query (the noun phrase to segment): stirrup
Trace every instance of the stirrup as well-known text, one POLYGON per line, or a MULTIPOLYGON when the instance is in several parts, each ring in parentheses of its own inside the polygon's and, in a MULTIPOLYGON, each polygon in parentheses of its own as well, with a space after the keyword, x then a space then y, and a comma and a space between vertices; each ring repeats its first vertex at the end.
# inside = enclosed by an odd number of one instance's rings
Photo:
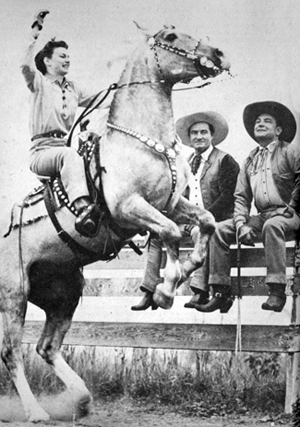
POLYGON ((99 222, 100 218, 98 206, 94 204, 90 204, 85 208, 81 212, 75 222, 75 228, 77 232, 85 237, 91 238, 95 237, 98 233, 99 229, 99 222))

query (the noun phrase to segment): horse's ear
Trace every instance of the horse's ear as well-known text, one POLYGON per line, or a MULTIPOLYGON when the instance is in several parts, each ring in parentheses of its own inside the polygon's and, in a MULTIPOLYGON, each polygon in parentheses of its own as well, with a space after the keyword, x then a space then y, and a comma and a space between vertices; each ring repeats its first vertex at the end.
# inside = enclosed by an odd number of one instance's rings
POLYGON ((136 26, 140 32, 142 32, 143 35, 147 38, 149 38, 153 36, 153 30, 152 30, 148 28, 142 27, 135 21, 133 21, 136 26))
MULTIPOLYGON (((160 31, 162 27, 157 27, 159 26, 149 28, 143 27, 140 25, 135 21, 133 21, 137 28, 143 35, 145 37, 148 39, 155 36, 160 31)), ((163 28, 166 29, 174 29, 176 28, 172 25, 164 25, 163 28)))

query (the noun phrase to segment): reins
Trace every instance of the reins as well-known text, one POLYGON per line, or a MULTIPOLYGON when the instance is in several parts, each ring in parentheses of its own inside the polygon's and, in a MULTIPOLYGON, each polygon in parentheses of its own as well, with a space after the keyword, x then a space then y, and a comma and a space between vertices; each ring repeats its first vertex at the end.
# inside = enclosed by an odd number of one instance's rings
MULTIPOLYGON (((163 79, 156 80, 152 80, 138 81, 120 84, 115 83, 111 84, 108 88, 101 91, 93 98, 78 118, 74 124, 69 134, 68 139, 67 146, 71 146, 71 141, 74 130, 79 123, 101 105, 108 96, 111 91, 123 88, 128 86, 142 84, 159 84, 166 83, 166 80, 160 65, 156 49, 154 48, 157 46, 163 49, 175 54, 189 59, 193 61, 194 65, 199 76, 203 79, 210 78, 199 71, 198 64, 199 56, 195 53, 200 41, 198 41, 192 52, 184 49, 178 48, 155 40, 155 37, 150 37, 148 40, 148 44, 151 50, 153 50, 158 69, 163 79), (100 95, 105 92, 106 92, 102 99, 93 106, 93 105, 100 95)), ((207 82, 192 88, 187 88, 171 89, 174 91, 190 90, 198 88, 202 88, 211 84, 211 82, 207 82)), ((215 72, 220 73, 221 71, 215 64, 212 68, 215 72)))
MULTIPOLYGON (((111 91, 114 90, 120 89, 127 86, 143 84, 160 84, 165 82, 165 79, 159 80, 152 80, 138 81, 127 83, 120 85, 116 83, 111 84, 108 88, 101 91, 93 98, 77 119, 72 128, 70 132, 68 137, 67 146, 70 146, 73 134, 75 129, 81 121, 85 118, 101 105, 108 96, 111 91), (103 92, 107 92, 106 93, 103 98, 97 103, 93 107, 93 105, 97 99, 103 92)), ((213 82, 206 82, 204 84, 192 87, 184 88, 173 88, 172 91, 180 91, 187 90, 200 89, 211 84, 213 82)))
POLYGON ((101 91, 97 94, 95 96, 89 103, 77 119, 72 127, 68 137, 67 146, 71 146, 72 136, 74 131, 78 124, 86 117, 102 104, 107 97, 111 91, 113 89, 114 89, 116 84, 112 84, 106 89, 101 91), (102 99, 96 103, 93 107, 93 105, 100 95, 104 92, 105 92, 106 90, 106 92, 102 99))

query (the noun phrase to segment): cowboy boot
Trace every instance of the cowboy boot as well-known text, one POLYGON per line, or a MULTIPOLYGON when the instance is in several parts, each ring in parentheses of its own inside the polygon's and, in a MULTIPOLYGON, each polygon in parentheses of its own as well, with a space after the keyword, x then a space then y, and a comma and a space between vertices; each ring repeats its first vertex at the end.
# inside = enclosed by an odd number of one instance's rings
POLYGON ((270 284, 268 285, 270 289, 269 295, 267 301, 262 304, 261 308, 264 310, 272 311, 277 312, 281 312, 286 302, 285 285, 286 284, 279 284, 275 283, 277 284, 270 284))
POLYGON ((194 288, 195 295, 191 298, 189 302, 185 303, 184 306, 186 308, 195 308, 195 304, 198 305, 206 305, 209 301, 209 292, 207 291, 202 291, 204 290, 194 288))
POLYGON ((227 313, 231 307, 233 303, 234 297, 231 292, 231 288, 229 286, 217 285, 213 285, 213 296, 207 304, 198 305, 200 304, 194 304, 194 308, 198 311, 203 312, 213 312, 220 309, 220 313, 227 313))
POLYGON ((155 310, 159 307, 158 306, 153 300, 153 293, 147 290, 144 291, 145 294, 139 304, 136 305, 131 307, 131 310, 136 311, 141 311, 146 310, 150 307, 153 309, 151 310, 155 310))

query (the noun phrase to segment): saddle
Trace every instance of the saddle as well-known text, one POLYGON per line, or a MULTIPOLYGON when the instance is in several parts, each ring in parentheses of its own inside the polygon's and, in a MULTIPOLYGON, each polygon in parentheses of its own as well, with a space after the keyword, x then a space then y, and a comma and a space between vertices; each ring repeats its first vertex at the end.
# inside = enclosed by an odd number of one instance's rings
MULTIPOLYGON (((99 211, 99 221, 96 236, 102 226, 108 235, 112 232, 116 235, 123 241, 128 239, 129 235, 127 230, 123 230, 113 221, 105 201, 102 186, 101 175, 106 169, 100 165, 100 136, 95 133, 89 131, 85 131, 80 133, 78 154, 82 156, 84 161, 87 183, 90 195, 93 202, 99 211), (96 172, 92 178, 90 168, 92 156, 95 156, 96 172), (98 188, 95 187, 95 180, 99 181, 98 188)), ((44 199, 47 212, 55 227, 59 236, 75 253, 78 252, 82 255, 88 253, 89 257, 95 257, 99 258, 99 254, 90 251, 75 240, 61 227, 55 213, 60 207, 66 207, 74 216, 78 217, 79 215, 74 206, 70 204, 68 196, 65 190, 60 175, 52 179, 47 179, 44 183, 44 199)), ((115 247, 113 253, 107 254, 102 254, 101 260, 109 260, 115 258, 123 245, 119 247, 115 247)), ((132 249, 141 256, 142 252, 131 240, 127 242, 132 249)))
POLYGON ((114 249, 109 253, 104 249, 103 254, 95 253, 82 244, 80 239, 74 238, 63 229, 57 217, 57 211, 62 208, 66 208, 76 217, 78 217, 78 213, 70 203, 61 179, 59 175, 53 178, 43 176, 39 176, 42 185, 36 188, 27 195, 24 200, 15 204, 11 213, 11 219, 8 231, 3 237, 7 237, 13 229, 29 225, 49 216, 59 236, 70 248, 76 255, 84 256, 96 261, 100 259, 109 261, 117 256, 124 244, 128 244, 137 254, 141 255, 142 251, 130 240, 132 233, 119 227, 114 221, 111 216, 105 201, 102 187, 101 174, 105 172, 105 168, 100 166, 100 136, 92 132, 85 131, 80 134, 78 152, 83 158, 85 166, 87 183, 91 198, 100 211, 99 218, 98 231, 103 233, 106 239, 112 239, 114 249), (91 177, 90 166, 92 156, 95 157, 96 172, 91 177), (116 243, 112 237, 112 233, 119 238, 119 242, 116 243), (97 180, 97 188, 94 186, 97 180))

